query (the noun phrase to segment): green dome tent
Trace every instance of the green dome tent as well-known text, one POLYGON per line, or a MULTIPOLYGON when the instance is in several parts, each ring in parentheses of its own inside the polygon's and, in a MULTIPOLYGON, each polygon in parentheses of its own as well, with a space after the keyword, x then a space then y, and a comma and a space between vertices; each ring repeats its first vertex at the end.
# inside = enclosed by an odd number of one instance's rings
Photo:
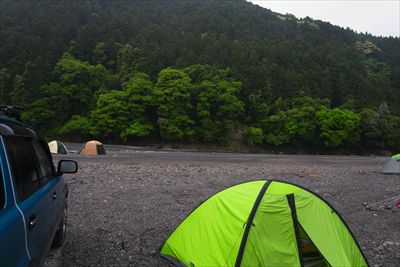
POLYGON ((63 143, 59 141, 55 140, 48 143, 49 149, 52 154, 67 154, 67 149, 63 143))
POLYGON ((313 193, 301 187, 287 183, 267 180, 244 183, 231 187, 216 194, 204 202, 197 208, 178 226, 161 247, 160 254, 169 261, 178 266, 320 266, 367 266, 367 262, 350 230, 335 210, 325 201, 313 193))

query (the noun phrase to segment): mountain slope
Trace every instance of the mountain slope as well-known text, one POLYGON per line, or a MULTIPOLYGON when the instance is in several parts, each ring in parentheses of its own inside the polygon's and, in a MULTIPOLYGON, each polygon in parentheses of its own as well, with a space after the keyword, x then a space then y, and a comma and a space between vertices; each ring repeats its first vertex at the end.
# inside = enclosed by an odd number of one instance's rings
MULTIPOLYGON (((125 80, 121 75, 121 49, 127 44, 136 49, 131 59, 134 70, 149 74, 154 81, 160 71, 168 67, 184 68, 197 64, 208 64, 221 69, 229 67, 235 79, 243 82, 239 95, 246 108, 245 123, 255 123, 261 119, 259 105, 265 104, 271 107, 281 98, 288 100, 304 96, 329 100, 330 107, 344 107, 357 112, 365 108, 376 109, 385 104, 391 113, 400 115, 400 39, 378 37, 356 33, 327 23, 306 18, 302 20, 290 15, 282 15, 241 0, 222 1, 210 0, 188 0, 120 1, 98 0, 63 1, 24 1, 2 0, 0 4, 0 98, 2 102, 11 102, 18 104, 24 94, 38 100, 43 94, 41 89, 46 83, 59 81, 60 73, 56 71, 56 64, 65 52, 80 60, 95 65, 100 64, 116 78, 106 86, 110 89, 120 89, 125 80)), ((101 90, 94 86, 93 91, 101 90)))

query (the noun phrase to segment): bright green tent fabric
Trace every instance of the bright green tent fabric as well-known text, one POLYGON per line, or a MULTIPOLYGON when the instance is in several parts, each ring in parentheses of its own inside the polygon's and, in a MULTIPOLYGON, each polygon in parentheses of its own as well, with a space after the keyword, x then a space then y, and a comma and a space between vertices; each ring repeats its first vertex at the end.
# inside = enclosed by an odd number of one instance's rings
POLYGON ((172 234, 164 245, 161 252, 162 254, 176 259, 188 266, 192 263, 196 266, 230 266, 234 265, 243 234, 244 224, 253 206, 257 195, 253 192, 259 192, 266 181, 258 181, 258 182, 242 184, 230 188, 215 195, 195 210, 180 224, 178 229, 172 234))
POLYGON ((242 266, 298 266, 300 262, 297 244, 291 212, 288 202, 286 197, 281 195, 273 195, 265 194, 257 210, 257 213, 253 221, 253 225, 247 239, 242 262, 242 266))
POLYGON ((307 255, 300 237, 300 232, 308 237, 313 244, 322 264, 317 266, 367 266, 367 262, 352 235, 337 213, 324 201, 309 191, 294 185, 276 181, 255 181, 234 186, 218 193, 207 200, 196 209, 180 224, 163 245, 160 252, 162 256, 179 266, 307 266, 307 255))
POLYGON ((393 155, 392 158, 400 158, 400 154, 395 154, 397 155, 393 155))

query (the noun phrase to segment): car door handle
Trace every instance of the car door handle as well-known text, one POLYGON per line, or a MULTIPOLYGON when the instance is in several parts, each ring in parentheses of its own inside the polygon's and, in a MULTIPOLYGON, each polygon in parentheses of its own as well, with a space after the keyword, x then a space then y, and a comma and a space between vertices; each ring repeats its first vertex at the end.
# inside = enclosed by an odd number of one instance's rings
POLYGON ((37 218, 35 214, 34 214, 30 216, 28 222, 28 230, 32 230, 35 226, 37 223, 37 218))
POLYGON ((54 191, 52 195, 52 199, 55 200, 57 197, 57 193, 54 191))

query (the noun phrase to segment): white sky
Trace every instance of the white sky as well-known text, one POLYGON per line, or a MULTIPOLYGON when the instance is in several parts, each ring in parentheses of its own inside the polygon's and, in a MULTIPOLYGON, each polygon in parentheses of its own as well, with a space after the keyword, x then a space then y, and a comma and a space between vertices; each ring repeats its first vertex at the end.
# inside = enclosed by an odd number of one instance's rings
POLYGON ((334 1, 330 0, 310 0, 306 1, 302 0, 246 0, 264 7, 276 12, 284 14, 289 13, 294 15, 298 18, 303 18, 307 16, 317 20, 328 21, 332 24, 340 26, 345 28, 348 27, 358 32, 367 32, 377 36, 389 36, 400 37, 400 0, 338 0, 334 1))

